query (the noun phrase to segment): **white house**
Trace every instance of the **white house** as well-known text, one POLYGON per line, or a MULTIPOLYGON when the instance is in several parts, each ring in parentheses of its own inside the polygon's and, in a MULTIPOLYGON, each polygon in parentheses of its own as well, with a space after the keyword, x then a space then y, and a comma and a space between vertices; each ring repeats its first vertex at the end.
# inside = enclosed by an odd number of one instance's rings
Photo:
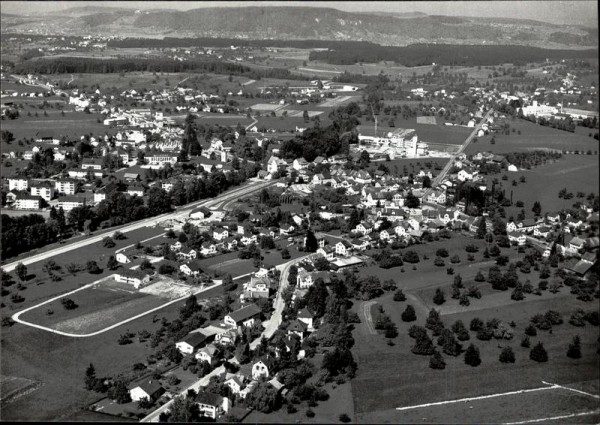
POLYGON ((230 313, 224 317, 224 323, 231 327, 249 327, 253 326, 256 322, 260 321, 260 317, 262 312, 260 308, 256 304, 252 303, 235 311, 230 313))
POLYGON ((204 361, 212 365, 216 359, 216 355, 218 354, 218 350, 216 346, 212 344, 208 344, 208 345, 198 350, 195 356, 195 358, 200 362, 204 361))
POLYGON ((268 378, 272 374, 274 365, 273 359, 268 355, 253 363, 252 368, 252 378, 256 380, 262 377, 268 378))
POLYGON ((126 269, 121 271, 115 275, 115 279, 119 282, 131 284, 137 289, 144 285, 148 284, 150 281, 150 276, 143 271, 138 269, 134 270, 126 269))
POLYGON ((196 332, 187 335, 184 339, 180 341, 175 344, 177 349, 184 355, 192 354, 198 349, 203 346, 207 338, 206 336, 200 332, 196 332))
POLYGON ((29 186, 29 182, 28 179, 24 178, 10 178, 8 179, 9 185, 9 191, 18 190, 18 191, 27 190, 29 186))
POLYGON ((138 384, 134 384, 129 390, 129 394, 132 401, 136 402, 141 400, 145 398, 150 401, 155 401, 165 392, 159 382, 155 380, 147 380, 149 381, 144 381, 138 384))

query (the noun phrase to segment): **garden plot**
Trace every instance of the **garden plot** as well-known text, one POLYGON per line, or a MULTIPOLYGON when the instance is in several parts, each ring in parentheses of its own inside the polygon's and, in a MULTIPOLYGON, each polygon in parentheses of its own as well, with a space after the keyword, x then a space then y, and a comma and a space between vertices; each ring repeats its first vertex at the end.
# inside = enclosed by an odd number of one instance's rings
POLYGON ((138 292, 145 294, 151 295, 162 298, 171 299, 177 299, 182 297, 191 295, 194 291, 194 289, 188 285, 176 282, 172 279, 164 278, 162 280, 155 282, 150 285, 140 288, 138 292))

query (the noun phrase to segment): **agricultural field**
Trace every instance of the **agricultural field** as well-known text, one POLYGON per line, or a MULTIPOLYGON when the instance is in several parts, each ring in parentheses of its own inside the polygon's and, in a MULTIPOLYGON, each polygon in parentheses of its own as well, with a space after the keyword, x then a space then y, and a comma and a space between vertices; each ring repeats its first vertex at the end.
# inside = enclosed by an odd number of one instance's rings
POLYGON ((593 131, 589 129, 585 129, 579 130, 574 133, 569 132, 538 125, 525 120, 513 120, 509 121, 511 129, 511 135, 502 135, 498 134, 481 137, 475 143, 471 143, 466 149, 465 154, 469 155, 484 151, 488 151, 499 154, 511 152, 516 152, 529 151, 546 148, 549 149, 575 151, 573 150, 585 151, 589 150, 598 151, 598 141, 588 136, 593 131), (495 137, 495 144, 490 143, 491 137, 495 137), (516 133, 512 132, 513 127, 516 133))
MULTIPOLYGON (((383 115, 379 115, 378 119, 377 134, 381 136, 401 128, 416 130, 418 140, 427 143, 446 145, 458 145, 462 144, 471 132, 472 129, 465 127, 422 124, 417 123, 416 118, 412 118, 405 120, 400 116, 395 117, 383 115), (394 127, 390 127, 388 124, 391 119, 394 121, 394 127)), ((363 119, 357 128, 360 133, 364 135, 374 135, 374 123, 363 119)))
MULTIPOLYGON (((508 197, 512 191, 513 207, 506 207, 506 215, 516 217, 521 209, 513 204, 520 200, 524 202, 525 216, 533 219, 534 214, 531 210, 535 201, 541 202, 542 213, 559 211, 564 208, 570 208, 579 199, 575 197, 569 200, 559 198, 558 194, 561 189, 565 188, 574 195, 581 191, 587 195, 592 192, 597 194, 600 190, 598 160, 598 155, 572 155, 568 154, 556 162, 527 170, 520 170, 514 173, 504 172, 508 177, 508 181, 501 181, 508 197), (522 175, 526 178, 526 182, 521 184, 519 180, 522 175), (517 186, 511 186, 512 179, 518 182, 517 186), (531 197, 532 192, 536 194, 535 200, 531 197)), ((493 178, 499 178, 499 175, 487 177, 490 184, 493 178)))

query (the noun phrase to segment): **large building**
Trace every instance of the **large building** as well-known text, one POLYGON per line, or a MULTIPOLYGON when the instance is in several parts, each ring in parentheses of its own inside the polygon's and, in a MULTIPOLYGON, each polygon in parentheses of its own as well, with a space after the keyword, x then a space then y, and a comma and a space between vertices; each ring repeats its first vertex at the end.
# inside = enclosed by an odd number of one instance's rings
POLYGON ((370 154, 388 154, 392 157, 402 157, 400 156, 415 157, 425 154, 428 148, 427 144, 418 141, 418 137, 414 129, 398 129, 393 132, 389 132, 385 137, 359 135, 359 144, 358 149, 361 151, 364 145, 370 154))

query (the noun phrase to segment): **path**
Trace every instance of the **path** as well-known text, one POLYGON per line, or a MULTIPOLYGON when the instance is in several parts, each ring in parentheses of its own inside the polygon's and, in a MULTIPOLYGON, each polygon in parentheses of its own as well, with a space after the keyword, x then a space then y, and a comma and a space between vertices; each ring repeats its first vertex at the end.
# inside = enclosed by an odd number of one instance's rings
POLYGON ((245 86, 253 83, 257 80, 252 80, 252 79, 244 83, 242 83, 242 86, 245 86))
POLYGON ((360 310, 363 316, 364 322, 367 326, 368 331, 372 335, 376 335, 377 331, 375 330, 372 318, 371 311, 371 307, 377 302, 373 301, 363 301, 362 305, 360 310))

